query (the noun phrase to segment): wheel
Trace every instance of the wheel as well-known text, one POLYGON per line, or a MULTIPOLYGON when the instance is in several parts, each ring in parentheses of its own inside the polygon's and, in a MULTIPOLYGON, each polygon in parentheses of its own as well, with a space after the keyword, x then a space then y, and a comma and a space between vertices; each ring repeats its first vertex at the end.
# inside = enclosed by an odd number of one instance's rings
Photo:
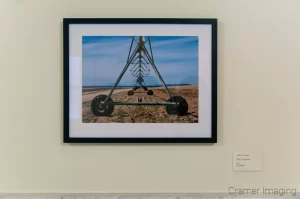
POLYGON ((113 101, 110 97, 104 104, 104 102, 107 97, 107 95, 98 95, 100 96, 96 96, 92 101, 91 106, 92 113, 96 116, 110 116, 114 109, 114 107, 113 101))
POLYGON ((166 105, 166 110, 168 114, 176 114, 180 116, 186 115, 188 111, 188 105, 187 100, 180 96, 174 96, 167 101, 169 102, 174 102, 178 104, 174 105, 166 105))
POLYGON ((134 95, 134 92, 131 90, 128 91, 128 96, 130 96, 134 95))
POLYGON ((153 95, 153 91, 152 90, 148 90, 147 93, 149 95, 153 95))
POLYGON ((146 87, 142 88, 145 90, 143 91, 148 91, 148 88, 146 87))

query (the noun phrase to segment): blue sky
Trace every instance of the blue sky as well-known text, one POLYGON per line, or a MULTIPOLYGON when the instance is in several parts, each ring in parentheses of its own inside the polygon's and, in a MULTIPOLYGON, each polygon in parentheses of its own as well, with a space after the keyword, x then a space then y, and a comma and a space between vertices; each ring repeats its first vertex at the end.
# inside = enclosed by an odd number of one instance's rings
MULTIPOLYGON (((126 36, 83 36, 82 41, 82 62, 83 86, 102 86, 113 85, 124 67, 127 60, 132 37, 126 36)), ((183 36, 151 36, 151 44, 155 63, 166 84, 198 84, 198 37, 193 36, 189 37, 183 36)), ((149 77, 145 78, 145 83, 148 85, 153 85, 160 84, 160 82, 150 65, 149 64, 150 72, 149 77)), ((119 84, 120 85, 131 85, 135 83, 135 80, 128 69, 119 84)))

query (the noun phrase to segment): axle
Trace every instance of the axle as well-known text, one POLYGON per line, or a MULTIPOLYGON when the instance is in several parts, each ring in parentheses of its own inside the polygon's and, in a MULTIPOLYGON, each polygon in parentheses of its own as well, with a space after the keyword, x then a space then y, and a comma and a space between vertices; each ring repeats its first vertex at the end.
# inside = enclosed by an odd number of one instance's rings
POLYGON ((113 102, 113 105, 162 105, 160 106, 169 105, 176 105, 176 103, 174 102, 113 102))
POLYGON ((134 93, 146 93, 148 92, 138 91, 134 91, 134 93))

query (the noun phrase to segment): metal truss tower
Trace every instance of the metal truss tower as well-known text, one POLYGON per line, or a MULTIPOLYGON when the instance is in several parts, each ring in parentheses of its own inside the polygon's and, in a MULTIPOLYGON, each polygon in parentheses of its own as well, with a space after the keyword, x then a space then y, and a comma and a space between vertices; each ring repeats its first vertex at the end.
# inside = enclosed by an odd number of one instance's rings
POLYGON ((96 96, 93 100, 91 104, 91 109, 94 115, 99 116, 106 116, 110 115, 113 111, 115 105, 157 105, 166 106, 167 114, 172 114, 183 115, 187 114, 188 108, 188 103, 183 97, 179 96, 172 96, 155 63, 153 54, 152 50, 151 41, 149 36, 146 37, 140 36, 137 38, 133 36, 131 42, 129 51, 126 63, 123 69, 117 79, 113 87, 110 91, 108 95, 102 95, 96 96), (153 91, 148 89, 143 79, 148 76, 151 68, 152 68, 155 73, 163 86, 166 92, 169 96, 169 100, 162 102, 142 102, 141 100, 137 102, 115 102, 111 99, 111 95, 130 66, 132 66, 130 70, 133 77, 136 78, 136 83, 132 90, 129 90, 127 94, 130 96, 133 95, 136 90, 141 87, 149 95, 153 95, 153 91), (149 47, 146 46, 148 43, 149 47))

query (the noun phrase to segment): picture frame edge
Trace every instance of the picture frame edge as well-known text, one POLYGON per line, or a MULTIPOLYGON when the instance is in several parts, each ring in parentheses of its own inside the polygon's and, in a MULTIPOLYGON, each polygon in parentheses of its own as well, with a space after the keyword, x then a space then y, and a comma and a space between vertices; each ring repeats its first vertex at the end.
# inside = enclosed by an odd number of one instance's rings
POLYGON ((217 107, 217 88, 218 54, 218 18, 63 18, 63 90, 63 143, 70 144, 97 143, 101 144, 102 143, 151 143, 184 144, 214 144, 218 143, 217 107), (133 24, 196 24, 203 25, 207 24, 212 26, 212 63, 211 67, 212 69, 211 78, 212 84, 211 91, 212 101, 211 112, 211 138, 185 137, 181 138, 177 137, 169 138, 152 138, 154 137, 146 138, 110 138, 104 137, 100 138, 78 138, 70 137, 70 130, 69 126, 70 124, 69 117, 70 117, 69 110, 69 70, 69 25, 74 24, 120 24, 118 23, 133 24))

